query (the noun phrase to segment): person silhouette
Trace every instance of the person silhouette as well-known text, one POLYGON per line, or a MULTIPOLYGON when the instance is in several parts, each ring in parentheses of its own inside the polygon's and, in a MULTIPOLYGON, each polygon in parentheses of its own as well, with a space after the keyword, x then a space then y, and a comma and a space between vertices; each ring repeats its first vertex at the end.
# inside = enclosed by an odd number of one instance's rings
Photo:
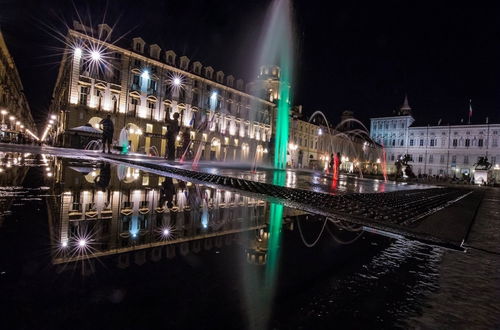
POLYGON ((98 188, 102 189, 102 190, 106 189, 110 182, 111 176, 111 171, 110 164, 108 163, 102 163, 100 167, 100 173, 99 175, 95 177, 94 182, 98 188))

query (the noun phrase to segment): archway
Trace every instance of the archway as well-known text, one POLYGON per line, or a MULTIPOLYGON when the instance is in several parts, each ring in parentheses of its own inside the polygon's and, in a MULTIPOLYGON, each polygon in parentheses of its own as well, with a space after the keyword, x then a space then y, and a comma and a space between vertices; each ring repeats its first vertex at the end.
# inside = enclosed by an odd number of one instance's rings
POLYGON ((263 145, 258 145, 256 149, 256 163, 262 163, 264 150, 262 146, 263 145))
POLYGON ((98 117, 92 117, 88 122, 92 127, 97 129, 101 129, 100 124, 100 123, 102 120, 102 118, 98 117))
POLYGON ((216 138, 213 138, 211 142, 210 156, 210 160, 220 160, 220 150, 221 146, 220 139, 216 138))
POLYGON ((119 141, 121 147, 123 145, 128 143, 129 147, 129 152, 137 152, 139 148, 139 139, 143 132, 142 131, 138 126, 132 123, 129 123, 125 125, 125 127, 121 129, 119 141))
POLYGON ((242 148, 241 155, 241 160, 248 160, 249 152, 249 145, 247 143, 243 143, 241 147, 242 148))

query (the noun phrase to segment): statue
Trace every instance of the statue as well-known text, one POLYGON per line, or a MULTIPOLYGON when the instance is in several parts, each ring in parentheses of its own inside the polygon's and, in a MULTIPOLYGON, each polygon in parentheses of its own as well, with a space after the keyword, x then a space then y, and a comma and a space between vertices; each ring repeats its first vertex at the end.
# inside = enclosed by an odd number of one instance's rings
POLYGON ((492 166, 493 165, 489 162, 487 157, 479 157, 478 161, 474 165, 476 170, 489 170, 492 166))
POLYGON ((403 177, 403 171, 406 176, 410 178, 415 178, 415 174, 413 173, 412 168, 409 162, 412 161, 411 155, 406 154, 402 156, 395 162, 396 170, 396 181, 399 177, 403 177))

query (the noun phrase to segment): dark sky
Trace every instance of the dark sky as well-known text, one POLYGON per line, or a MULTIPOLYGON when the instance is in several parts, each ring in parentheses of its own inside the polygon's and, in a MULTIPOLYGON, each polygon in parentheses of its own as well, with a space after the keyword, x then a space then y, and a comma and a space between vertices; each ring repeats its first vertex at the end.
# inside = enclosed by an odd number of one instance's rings
MULTIPOLYGON (((418 1, 371 1, 369 5, 356 1, 338 2, 293 0, 296 41, 296 67, 294 83, 294 103, 303 105, 306 113, 322 109, 332 121, 337 122, 342 110, 353 110, 356 116, 366 122, 373 116, 390 115, 402 102, 407 92, 417 120, 420 124, 435 123, 442 117, 444 122, 458 123, 462 117, 466 120, 470 97, 474 108, 473 122, 482 123, 488 115, 491 122, 500 122, 500 93, 499 78, 500 44, 499 7, 460 6, 455 2, 448 6, 443 0, 428 4, 418 1)), ((142 36, 147 43, 158 43, 164 49, 173 49, 178 53, 249 81, 255 75, 252 71, 263 24, 270 1, 211 0, 207 1, 181 0, 166 1, 140 0, 75 1, 74 5, 84 18, 91 16, 95 23, 101 22, 107 7, 107 24, 117 24, 115 34, 128 32, 127 37, 142 36)), ((0 0, 0 23, 21 75, 26 92, 36 118, 44 119, 57 71, 57 51, 53 48, 63 46, 42 26, 48 24, 64 33, 64 22, 71 23, 76 14, 72 1, 62 0, 0 0)))

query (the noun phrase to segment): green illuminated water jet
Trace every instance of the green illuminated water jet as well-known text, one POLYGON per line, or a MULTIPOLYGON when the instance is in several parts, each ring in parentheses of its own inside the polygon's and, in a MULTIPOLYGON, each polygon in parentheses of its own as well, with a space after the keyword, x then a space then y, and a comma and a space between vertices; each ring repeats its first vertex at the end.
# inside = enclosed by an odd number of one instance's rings
POLYGON ((277 109, 275 126, 274 147, 274 167, 277 169, 285 169, 286 165, 289 131, 289 112, 291 101, 291 91, 290 87, 293 74, 293 52, 292 14, 291 5, 289 0, 275 0, 272 4, 263 37, 260 50, 260 55, 258 59, 258 67, 271 65, 276 65, 280 67, 278 75, 279 79, 277 109))
POLYGON ((274 167, 277 169, 286 169, 286 164, 289 133, 289 110, 290 90, 289 86, 290 82, 290 72, 291 70, 288 56, 282 56, 281 67, 281 72, 278 104, 277 108, 276 129, 275 144, 274 167))

